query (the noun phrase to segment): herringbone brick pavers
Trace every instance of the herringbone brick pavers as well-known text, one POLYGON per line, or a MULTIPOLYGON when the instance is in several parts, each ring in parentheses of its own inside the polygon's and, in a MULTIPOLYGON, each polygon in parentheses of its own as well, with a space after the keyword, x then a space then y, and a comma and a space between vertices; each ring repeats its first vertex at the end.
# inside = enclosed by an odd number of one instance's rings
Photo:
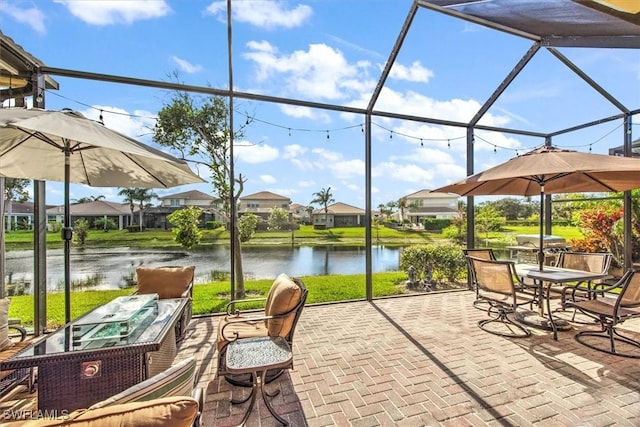
MULTIPOLYGON (((553 341, 550 332, 532 329, 532 336, 524 339, 510 339, 488 334, 477 327, 478 320, 485 318, 487 313, 472 307, 474 296, 470 291, 435 293, 405 297, 305 307, 295 333, 293 350, 294 368, 266 386, 267 391, 281 390, 273 400, 274 409, 294 426, 640 426, 640 361, 592 351, 574 340, 575 331, 588 326, 576 325, 573 330, 560 332, 558 341, 553 341)), ((194 318, 187 337, 180 347, 180 358, 196 353, 200 364, 200 384, 208 389, 203 420, 206 426, 227 426, 239 423, 247 405, 231 405, 230 398, 249 392, 215 377, 216 359, 213 351, 218 317, 194 318)), ((253 426, 278 426, 258 396, 257 405, 247 424, 253 426)), ((628 322, 624 325, 640 335, 640 322, 628 322)))

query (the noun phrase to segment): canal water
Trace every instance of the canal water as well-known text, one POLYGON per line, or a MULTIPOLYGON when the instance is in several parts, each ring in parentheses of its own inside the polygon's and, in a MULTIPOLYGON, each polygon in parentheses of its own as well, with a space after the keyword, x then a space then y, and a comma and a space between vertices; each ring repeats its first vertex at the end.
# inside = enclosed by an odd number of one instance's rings
MULTIPOLYGON (((119 248, 107 249, 73 249, 71 255, 71 282, 84 282, 91 279, 97 283, 91 289, 115 289, 126 286, 133 279, 136 266, 154 267, 172 265, 177 266, 196 265, 196 283, 208 282, 222 274, 230 274, 230 252, 228 247, 215 246, 202 250, 119 248)), ((243 266, 246 279, 271 279, 284 272, 292 276, 327 275, 332 274, 365 274, 365 247, 301 247, 279 246, 277 247, 247 247, 242 249, 243 257, 243 266)), ((31 293, 31 280, 33 272, 33 250, 9 251, 5 254, 6 283, 17 293, 31 293)), ((396 247, 374 246, 372 250, 372 272, 395 271, 399 270, 400 248, 396 247)), ((64 254, 61 250, 47 250, 47 290, 58 291, 64 288, 64 254)))

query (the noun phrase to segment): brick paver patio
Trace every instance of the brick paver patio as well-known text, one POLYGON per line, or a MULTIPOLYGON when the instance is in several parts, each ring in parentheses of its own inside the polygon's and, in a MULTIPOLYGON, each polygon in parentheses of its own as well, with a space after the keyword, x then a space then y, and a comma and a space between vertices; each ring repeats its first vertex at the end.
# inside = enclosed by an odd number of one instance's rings
MULTIPOLYGON (((530 338, 510 339, 489 334, 477 328, 477 322, 487 314, 472 307, 472 292, 464 291, 305 307, 294 337, 294 368, 266 386, 267 390, 281 390, 273 401, 276 411, 294 426, 610 426, 640 426, 640 361, 593 351, 573 339, 576 330, 585 326, 576 325, 572 331, 559 332, 559 341, 553 341, 550 332, 535 330, 530 338)), ((187 338, 181 345, 179 357, 197 354, 200 361, 200 385, 206 388, 204 426, 226 426, 239 424, 247 404, 231 406, 230 399, 249 391, 216 378, 215 331, 219 318, 215 316, 193 319, 187 338)), ((247 422, 251 426, 278 426, 258 397, 257 406, 247 422)), ((633 331, 640 332, 640 322, 626 322, 633 331)))

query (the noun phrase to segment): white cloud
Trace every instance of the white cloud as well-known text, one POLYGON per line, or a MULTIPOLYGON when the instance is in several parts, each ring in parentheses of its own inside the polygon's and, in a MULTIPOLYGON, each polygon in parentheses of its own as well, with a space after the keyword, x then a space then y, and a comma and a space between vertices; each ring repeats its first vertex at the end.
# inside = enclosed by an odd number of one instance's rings
POLYGON ((44 34, 46 33, 44 13, 36 7, 25 8, 23 9, 16 7, 8 2, 4 1, 0 9, 0 13, 4 13, 12 17, 16 21, 28 26, 40 34, 44 34))
MULTIPOLYGON (((232 7, 233 20, 238 22, 247 23, 254 26, 265 29, 286 28, 293 28, 302 26, 312 15, 313 11, 310 6, 299 4, 294 8, 290 9, 286 7, 286 2, 273 0, 271 1, 247 1, 233 2, 232 7)), ((218 1, 210 4, 206 9, 206 13, 217 16, 226 21, 226 1, 218 1)))
MULTIPOLYGON (((420 61, 414 61, 409 68, 404 65, 397 62, 394 63, 389 74, 389 77, 395 79, 416 82, 428 83, 434 74, 430 69, 423 67, 420 61)), ((381 70, 383 69, 381 65, 381 70)))
POLYGON ((298 182, 298 186, 304 188, 314 186, 316 185, 315 181, 309 180, 302 180, 298 182))
POLYGON ((293 145, 288 145, 284 147, 283 152, 283 158, 286 159, 293 159, 301 156, 305 154, 308 150, 307 148, 302 146, 298 144, 291 144, 293 145))
POLYGON ((312 153, 316 155, 317 158, 314 162, 315 167, 319 169, 326 169, 330 171, 334 177, 341 179, 347 179, 359 176, 364 176, 365 170, 365 164, 363 160, 359 159, 344 159, 343 154, 342 153, 330 151, 322 148, 312 149, 312 153))
POLYGON ((265 174, 261 175, 260 174, 259 178, 262 183, 268 184, 272 184, 278 181, 277 180, 277 179, 271 175, 265 174))
MULTIPOLYGON (((299 106, 293 106, 284 104, 280 104, 279 107, 281 111, 285 114, 290 117, 297 118, 307 118, 326 123, 330 122, 330 118, 328 114, 320 110, 307 107, 299 106)), ((295 131, 291 131, 292 133, 295 131)))
MULTIPOLYGON (((363 77, 361 73, 364 66, 349 64, 342 53, 324 44, 310 44, 308 51, 298 50, 290 54, 280 54, 277 48, 265 41, 259 42, 254 41, 247 44, 249 51, 242 56, 255 64, 255 78, 260 82, 271 82, 273 76, 278 75, 286 80, 285 86, 285 92, 296 94, 296 98, 305 97, 316 99, 340 99, 345 97, 345 91, 353 87, 362 87, 363 77)), ((371 80, 371 85, 375 86, 375 82, 371 80)))
POLYGON ((176 56, 172 56, 171 58, 173 62, 174 62, 179 66, 180 70, 185 72, 189 74, 191 74, 199 72, 203 70, 203 67, 199 65, 194 65, 187 61, 176 56))
POLYGON ((102 26, 120 24, 130 24, 137 21, 159 18, 165 16, 171 12, 169 5, 163 0, 133 0, 121 1, 99 0, 86 1, 64 0, 54 0, 54 2, 63 5, 76 17, 88 24, 102 26))
POLYGON ((279 150, 266 144, 250 145, 251 146, 244 145, 236 146, 234 145, 234 150, 238 160, 247 163, 254 164, 268 162, 277 159, 279 156, 279 150))
POLYGON ((434 177, 434 171, 430 170, 426 170, 419 166, 414 164, 401 164, 393 162, 382 162, 372 168, 372 177, 377 178, 389 178, 398 181, 416 183, 427 183, 432 181, 434 177))

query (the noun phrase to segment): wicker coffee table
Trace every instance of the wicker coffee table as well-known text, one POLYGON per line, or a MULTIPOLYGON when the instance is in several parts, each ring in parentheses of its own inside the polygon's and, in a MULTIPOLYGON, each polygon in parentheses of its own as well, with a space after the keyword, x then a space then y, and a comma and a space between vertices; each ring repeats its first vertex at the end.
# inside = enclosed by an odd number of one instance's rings
POLYGON ((232 342, 228 345, 226 353, 226 368, 230 374, 252 374, 253 382, 252 391, 247 398, 240 400, 231 400, 235 404, 239 404, 251 399, 241 424, 245 424, 255 404, 256 395, 260 392, 263 398, 265 405, 269 411, 278 421, 287 426, 287 422, 276 413, 271 404, 269 399, 277 395, 279 390, 272 394, 266 393, 263 387, 264 379, 268 370, 273 369, 287 369, 292 367, 292 354, 290 346, 283 337, 260 337, 254 338, 240 339, 232 342))
POLYGON ((170 367, 177 352, 174 328, 188 299, 183 298, 157 300, 157 309, 140 329, 118 339, 93 340, 88 344, 78 344, 78 338, 74 339, 74 322, 81 323, 95 314, 95 310, 86 314, 56 331, 43 337, 10 358, 0 362, 0 370, 30 367, 37 367, 38 411, 56 411, 60 414, 89 406, 128 388, 170 367))

